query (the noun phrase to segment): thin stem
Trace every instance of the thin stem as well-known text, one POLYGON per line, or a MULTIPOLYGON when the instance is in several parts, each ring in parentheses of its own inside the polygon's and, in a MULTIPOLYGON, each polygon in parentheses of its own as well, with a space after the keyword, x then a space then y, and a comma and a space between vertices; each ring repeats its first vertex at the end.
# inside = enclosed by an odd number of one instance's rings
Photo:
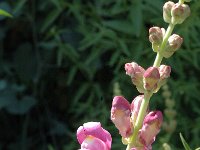
POLYGON ((162 53, 165 49, 169 36, 171 35, 174 28, 174 25, 173 24, 169 24, 169 25, 163 39, 163 41, 161 45, 160 51, 158 52, 155 60, 153 66, 155 67, 159 67, 161 63, 163 58, 162 53))
POLYGON ((129 143, 127 147, 126 150, 130 150, 135 143, 139 130, 142 126, 143 122, 146 112, 149 102, 150 99, 153 93, 151 92, 147 92, 145 93, 144 94, 144 100, 142 101, 141 106, 139 111, 138 116, 136 120, 136 122, 134 128, 134 132, 130 140, 130 145, 129 143))
MULTIPOLYGON (((138 116, 135 123, 133 135, 131 136, 129 140, 129 144, 127 146, 126 150, 129 150, 135 145, 137 137, 138 137, 138 133, 142 126, 143 122, 146 112, 149 102, 150 99, 153 94, 154 93, 146 91, 144 94, 144 100, 142 101, 138 115, 138 116)), ((171 35, 175 25, 171 24, 169 24, 169 25, 163 39, 163 41, 161 45, 160 51, 158 52, 153 65, 155 67, 159 67, 161 63, 163 58, 162 53, 165 49, 167 43, 170 36, 171 35)))

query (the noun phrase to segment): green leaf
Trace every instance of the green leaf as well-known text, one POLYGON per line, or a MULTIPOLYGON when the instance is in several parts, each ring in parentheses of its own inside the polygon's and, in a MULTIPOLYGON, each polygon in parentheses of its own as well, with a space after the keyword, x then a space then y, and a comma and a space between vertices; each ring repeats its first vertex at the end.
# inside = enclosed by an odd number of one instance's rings
POLYGON ((46 18, 44 22, 44 23, 41 28, 41 32, 43 33, 52 25, 54 21, 58 18, 62 11, 62 9, 55 9, 51 11, 51 12, 46 18))
POLYGON ((105 21, 102 23, 106 26, 118 31, 128 34, 133 34, 134 31, 132 23, 128 22, 129 21, 119 20, 113 20, 109 21, 105 21))
POLYGON ((6 109, 9 113, 16 114, 20 114, 18 115, 23 114, 24 114, 30 110, 36 103, 36 101, 34 97, 27 96, 23 97, 21 100, 17 100, 17 99, 11 103, 11 104, 6 107, 6 109))
POLYGON ((19 0, 17 3, 16 5, 15 3, 15 7, 13 11, 14 14, 18 14, 20 11, 23 12, 21 10, 27 1, 28 0, 19 0))
POLYGON ((130 13, 130 18, 132 22, 132 27, 134 30, 133 29, 133 34, 137 36, 137 37, 140 36, 141 30, 143 24, 142 23, 142 15, 143 17, 142 12, 142 6, 141 1, 135 1, 132 6, 130 13))
POLYGON ((186 142, 181 133, 180 132, 180 137, 182 142, 185 149, 186 150, 191 150, 191 149, 187 143, 186 142))
POLYGON ((4 10, 0 9, 0 15, 7 17, 8 17, 12 18, 13 16, 9 13, 4 10))

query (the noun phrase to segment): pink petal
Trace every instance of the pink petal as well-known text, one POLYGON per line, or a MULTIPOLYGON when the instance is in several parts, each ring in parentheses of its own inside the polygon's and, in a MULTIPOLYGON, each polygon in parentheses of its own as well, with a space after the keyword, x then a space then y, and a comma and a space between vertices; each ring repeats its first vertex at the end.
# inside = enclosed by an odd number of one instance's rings
POLYGON ((136 97, 135 98, 132 102, 131 105, 132 116, 131 114, 132 122, 134 124, 137 118, 140 108, 142 102, 144 98, 144 95, 140 95, 136 97))
POLYGON ((163 118, 162 113, 159 111, 154 111, 156 112, 151 112, 145 117, 142 129, 140 131, 139 136, 141 143, 145 146, 150 146, 155 140, 156 135, 159 133, 163 118))
POLYGON ((122 137, 126 137, 130 136, 131 132, 132 132, 130 118, 131 111, 129 102, 123 97, 121 96, 115 96, 112 103, 111 114, 111 119, 119 131, 119 133, 120 133, 122 137))
POLYGON ((87 122, 89 123, 84 123, 83 126, 80 126, 77 131, 77 138, 79 143, 82 144, 84 140, 90 136, 94 137, 100 140, 106 144, 107 148, 107 150, 109 150, 111 148, 111 144, 112 140, 111 136, 109 132, 102 128, 100 122, 87 122))
POLYGON ((101 140, 95 137, 91 136, 87 136, 87 138, 82 142, 81 146, 81 150, 108 150, 107 147, 107 145, 101 140))

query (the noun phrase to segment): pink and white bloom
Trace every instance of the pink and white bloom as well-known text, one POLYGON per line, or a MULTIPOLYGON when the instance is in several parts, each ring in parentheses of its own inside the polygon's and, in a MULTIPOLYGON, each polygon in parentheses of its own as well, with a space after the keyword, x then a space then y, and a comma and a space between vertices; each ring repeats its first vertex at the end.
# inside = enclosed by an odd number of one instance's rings
POLYGON ((110 150, 111 148, 112 138, 109 132, 102 128, 100 122, 87 122, 89 123, 84 123, 83 126, 80 126, 77 131, 77 139, 79 143, 81 146, 81 150, 110 150))
POLYGON ((132 130, 133 128, 138 115, 140 106, 144 97, 143 95, 138 95, 140 96, 135 97, 131 104, 123 97, 121 96, 115 96, 112 103, 111 114, 111 119, 115 125, 117 129, 118 129, 121 136, 125 138, 128 138, 133 132, 132 130))
POLYGON ((131 106, 130 104, 124 97, 120 96, 115 96, 112 103, 111 114, 111 119, 115 125, 117 129, 118 129, 121 136, 126 138, 130 136, 132 132, 132 125, 130 121, 131 111, 131 106))
POLYGON ((139 132, 139 140, 142 145, 146 147, 151 147, 151 145, 155 140, 156 135, 159 133, 162 123, 163 119, 162 113, 159 111, 155 111, 148 113, 145 118, 143 124, 142 128, 139 132))

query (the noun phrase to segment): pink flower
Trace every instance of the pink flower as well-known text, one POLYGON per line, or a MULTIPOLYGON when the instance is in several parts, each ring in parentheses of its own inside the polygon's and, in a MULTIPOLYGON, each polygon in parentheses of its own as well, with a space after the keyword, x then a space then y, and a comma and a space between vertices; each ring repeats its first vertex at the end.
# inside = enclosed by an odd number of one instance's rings
POLYGON ((111 114, 111 119, 115 125, 122 137, 128 137, 130 136, 132 132, 132 127, 130 126, 132 126, 130 121, 131 109, 129 102, 123 97, 121 96, 115 96, 112 103, 111 114))
POLYGON ((159 133, 163 118, 162 113, 159 111, 153 111, 155 112, 151 112, 148 114, 147 115, 144 120, 142 128, 139 133, 139 140, 142 144, 143 145, 146 147, 152 146, 151 145, 155 140, 156 135, 159 133))
POLYGON ((142 102, 144 98, 144 95, 140 95, 136 97, 135 98, 132 102, 131 105, 131 109, 132 113, 131 111, 132 116, 131 114, 132 123, 135 124, 137 118, 140 108, 142 102))
POLYGON ((121 136, 125 138, 128 138, 132 133, 133 132, 132 129, 133 128, 139 112, 140 106, 142 102, 143 98, 144 100, 144 95, 140 95, 136 97, 135 98, 132 102, 130 106, 130 104, 124 97, 120 96, 115 96, 112 103, 111 114, 111 119, 115 125, 117 129, 118 129, 121 136))
POLYGON ((89 123, 84 123, 83 126, 80 126, 77 131, 77 139, 78 141, 81 145, 81 150, 110 150, 111 148, 112 139, 110 133, 101 127, 101 126, 100 122, 87 122, 89 123))

